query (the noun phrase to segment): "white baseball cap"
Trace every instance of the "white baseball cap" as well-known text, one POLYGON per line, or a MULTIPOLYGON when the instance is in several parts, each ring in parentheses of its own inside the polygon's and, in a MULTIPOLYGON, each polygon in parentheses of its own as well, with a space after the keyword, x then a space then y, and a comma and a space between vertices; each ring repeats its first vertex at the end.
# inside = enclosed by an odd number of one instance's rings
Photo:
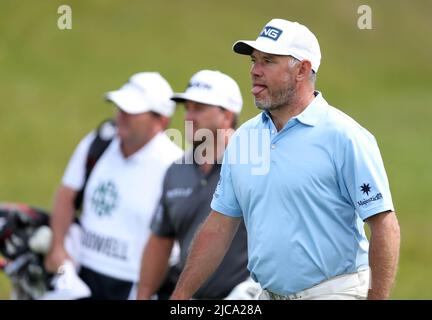
POLYGON ((187 100, 205 104, 219 106, 237 114, 241 112, 243 102, 239 86, 234 79, 219 71, 207 70, 201 70, 193 75, 188 84, 188 86, 184 93, 177 93, 172 96, 172 100, 179 102, 183 102, 187 100))
POLYGON ((175 107, 175 103, 170 99, 173 93, 172 89, 168 82, 157 72, 142 72, 133 75, 126 84, 117 90, 108 92, 105 96, 107 100, 111 101, 119 107, 123 111, 130 114, 138 114, 150 111, 152 111, 164 116, 169 117, 174 113, 175 107))
POLYGON ((321 57, 320 47, 317 39, 313 33, 305 26, 297 22, 293 22, 281 19, 273 19, 267 23, 255 41, 239 40, 233 46, 234 52, 241 54, 250 55, 254 49, 267 53, 279 55, 289 55, 294 57, 299 60, 310 60, 313 71, 317 72, 319 68, 321 57))

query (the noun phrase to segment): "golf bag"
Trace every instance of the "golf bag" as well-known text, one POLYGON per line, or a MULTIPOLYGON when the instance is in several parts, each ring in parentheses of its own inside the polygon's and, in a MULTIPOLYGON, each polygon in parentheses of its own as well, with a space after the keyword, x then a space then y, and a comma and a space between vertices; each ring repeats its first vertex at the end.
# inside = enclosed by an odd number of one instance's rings
MULTIPOLYGON (((53 274, 46 271, 44 267, 44 257, 48 252, 51 246, 52 234, 49 225, 49 214, 45 210, 18 203, 0 203, 0 270, 4 272, 10 280, 12 286, 11 299, 18 300, 57 299, 66 299, 83 297, 90 294, 85 287, 78 295, 63 291, 58 296, 60 285, 76 288, 77 283, 81 290, 83 284, 76 274, 75 268, 68 266, 61 270, 61 274, 53 274)), ((66 250, 74 257, 79 249, 80 227, 75 222, 65 240, 66 250)))

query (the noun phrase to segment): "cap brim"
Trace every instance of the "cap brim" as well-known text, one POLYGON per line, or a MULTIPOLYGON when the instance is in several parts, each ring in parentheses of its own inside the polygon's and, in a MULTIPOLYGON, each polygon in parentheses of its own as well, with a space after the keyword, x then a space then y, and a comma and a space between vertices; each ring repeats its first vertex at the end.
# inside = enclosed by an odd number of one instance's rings
POLYGON ((180 103, 186 101, 184 100, 188 100, 189 99, 185 98, 185 94, 181 93, 177 93, 175 94, 170 98, 171 100, 179 103, 180 101, 180 103))
POLYGON ((247 55, 251 55, 254 49, 266 53, 278 55, 291 55, 291 54, 278 47, 274 44, 272 43, 268 43, 264 41, 249 41, 241 40, 236 42, 233 46, 233 51, 239 54, 247 55))
POLYGON ((177 93, 172 96, 171 99, 172 100, 176 102, 180 102, 181 103, 187 101, 191 101, 208 105, 215 106, 219 106, 213 102, 216 101, 210 95, 206 94, 201 94, 193 93, 195 94, 184 92, 186 93, 177 93))
POLYGON ((114 91, 108 92, 105 96, 106 100, 110 101, 116 105, 120 109, 126 113, 131 114, 138 114, 150 111, 150 108, 144 105, 142 101, 141 101, 135 97, 131 97, 130 93, 127 93, 121 90, 116 90, 118 91, 114 91))
POLYGON ((249 55, 253 52, 254 48, 253 44, 255 44, 255 41, 251 41, 239 40, 241 41, 237 41, 233 46, 233 51, 239 54, 248 55, 249 55))

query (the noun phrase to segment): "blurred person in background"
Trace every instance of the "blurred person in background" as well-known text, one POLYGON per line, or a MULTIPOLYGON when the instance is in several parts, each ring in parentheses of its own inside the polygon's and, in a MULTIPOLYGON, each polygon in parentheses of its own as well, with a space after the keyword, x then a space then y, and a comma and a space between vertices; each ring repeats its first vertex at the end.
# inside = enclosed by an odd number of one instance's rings
MULTIPOLYGON (((168 260, 174 243, 178 239, 180 247, 180 262, 169 272, 176 281, 179 273, 184 267, 189 248, 195 234, 210 212, 210 203, 220 175, 221 161, 226 145, 236 126, 237 119, 242 107, 242 99, 240 90, 236 82, 230 77, 218 71, 202 70, 192 76, 184 93, 175 94, 172 99, 185 105, 186 134, 193 147, 185 154, 180 163, 174 163, 168 170, 164 180, 162 196, 151 225, 152 233, 145 249, 141 267, 141 274, 138 289, 138 299, 149 299, 155 294, 162 282, 168 269, 168 260)), ((223 299, 237 286, 249 277, 247 266, 247 240, 245 225, 241 222, 225 257, 213 275, 201 285, 197 292, 193 295, 194 299, 223 299)))
MULTIPOLYGON (((91 161, 87 156, 92 144, 95 140, 96 132, 91 132, 78 145, 70 160, 55 197, 51 223, 53 234, 53 241, 50 251, 45 260, 46 268, 54 273, 67 261, 72 261, 79 269, 79 276, 87 284, 91 291, 91 299, 127 299, 132 296, 138 279, 142 250, 150 234, 150 221, 162 192, 162 182, 166 171, 173 161, 181 157, 183 153, 163 132, 167 127, 175 108, 175 103, 170 99, 173 92, 167 81, 158 72, 142 72, 134 75, 118 90, 106 93, 106 99, 114 104, 117 109, 115 121, 116 129, 114 137, 98 160, 91 171, 90 176, 86 177, 86 162, 91 161), (72 259, 65 250, 64 240, 76 213, 74 202, 85 184, 80 222, 82 228, 80 253, 78 261, 72 259)), ((110 128, 106 127, 100 135, 109 135, 110 128)))

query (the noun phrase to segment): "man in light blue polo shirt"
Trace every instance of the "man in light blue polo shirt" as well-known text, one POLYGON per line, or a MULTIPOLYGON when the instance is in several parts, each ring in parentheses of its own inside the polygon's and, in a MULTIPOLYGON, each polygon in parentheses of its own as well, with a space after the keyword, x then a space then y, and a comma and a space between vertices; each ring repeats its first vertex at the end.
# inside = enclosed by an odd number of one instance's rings
POLYGON ((175 299, 187 299, 215 268, 223 257, 242 216, 248 232, 248 267, 252 276, 263 288, 262 299, 388 299, 395 277, 399 255, 400 233, 385 170, 375 138, 355 121, 326 102, 321 93, 315 90, 315 81, 321 58, 320 48, 317 39, 309 29, 301 24, 280 19, 273 19, 263 29, 256 41, 237 41, 232 49, 237 53, 251 56, 252 93, 257 107, 264 111, 241 126, 231 140, 224 157, 220 180, 211 205, 213 210, 194 242, 184 271, 173 294, 175 299), (370 246, 363 228, 365 220, 371 231, 370 246))

